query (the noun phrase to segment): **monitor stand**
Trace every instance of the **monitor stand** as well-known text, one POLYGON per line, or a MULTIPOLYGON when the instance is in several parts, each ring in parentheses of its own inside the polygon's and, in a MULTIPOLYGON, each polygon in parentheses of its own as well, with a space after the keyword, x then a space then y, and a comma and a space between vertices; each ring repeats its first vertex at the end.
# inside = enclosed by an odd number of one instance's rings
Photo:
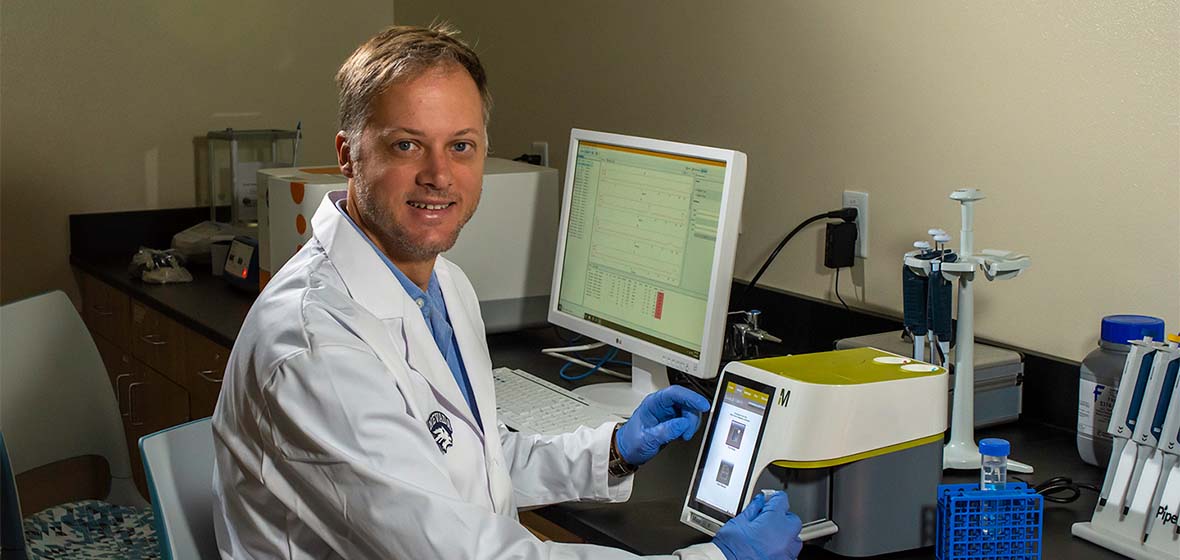
POLYGON ((630 383, 624 382, 599 383, 580 387, 574 390, 575 393, 590 400, 611 412, 628 419, 646 395, 670 385, 666 365, 632 354, 632 379, 630 383))

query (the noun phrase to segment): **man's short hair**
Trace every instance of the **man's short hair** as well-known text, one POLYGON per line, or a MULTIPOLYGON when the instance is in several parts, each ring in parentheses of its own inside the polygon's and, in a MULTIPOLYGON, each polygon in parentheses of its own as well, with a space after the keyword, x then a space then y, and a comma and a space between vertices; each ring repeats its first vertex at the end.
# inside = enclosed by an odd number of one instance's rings
POLYGON ((426 28, 410 26, 392 26, 379 33, 360 46, 342 65, 336 77, 339 88, 339 110, 340 126, 353 144, 353 149, 358 148, 357 142, 371 114, 373 100, 395 82, 415 78, 431 70, 456 64, 466 70, 475 83, 481 96, 485 127, 490 116, 491 97, 487 87, 486 73, 474 51, 456 37, 459 32, 447 23, 438 23, 426 28))

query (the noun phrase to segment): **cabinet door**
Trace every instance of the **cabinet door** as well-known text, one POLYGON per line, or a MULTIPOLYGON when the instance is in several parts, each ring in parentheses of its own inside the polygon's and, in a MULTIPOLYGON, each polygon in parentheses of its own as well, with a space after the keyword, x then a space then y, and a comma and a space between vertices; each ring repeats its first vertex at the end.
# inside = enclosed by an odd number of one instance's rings
POLYGON ((186 387, 189 393, 190 403, 190 415, 193 419, 202 418, 212 415, 222 386, 222 380, 227 364, 230 350, 190 331, 186 334, 185 349, 185 363, 186 387))
POLYGON ((179 385, 184 385, 183 366, 183 346, 185 329, 175 322, 153 309, 148 308, 139 302, 131 302, 132 341, 130 349, 134 357, 179 385))
POLYGON ((126 423, 134 480, 141 493, 147 498, 146 481, 138 442, 141 437, 187 421, 189 416, 187 391, 151 368, 138 361, 133 361, 136 372, 135 377, 125 385, 127 406, 127 414, 124 418, 126 423))
POLYGON ((130 345, 130 300, 129 296, 88 274, 81 273, 80 280, 83 302, 82 317, 92 333, 104 337, 118 347, 127 349, 130 345))
POLYGON ((119 406, 120 413, 127 415, 126 393, 128 385, 136 375, 136 370, 132 358, 129 353, 119 348, 104 338, 97 336, 93 338, 111 382, 113 390, 119 406))

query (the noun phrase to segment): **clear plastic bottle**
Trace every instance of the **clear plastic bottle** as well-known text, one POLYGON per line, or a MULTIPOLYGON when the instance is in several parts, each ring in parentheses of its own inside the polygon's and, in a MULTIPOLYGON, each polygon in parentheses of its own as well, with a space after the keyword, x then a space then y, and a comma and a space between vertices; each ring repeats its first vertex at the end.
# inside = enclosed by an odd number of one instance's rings
POLYGON ((1140 340, 1147 335, 1158 341, 1164 336, 1164 320, 1154 317, 1139 315, 1110 315, 1102 319, 1099 346, 1085 357, 1080 367, 1078 400, 1077 445, 1080 457, 1088 464, 1104 467, 1108 464, 1112 445, 1111 437, 1107 431, 1123 368, 1130 346, 1127 341, 1140 340))
MULTIPOLYGON (((996 438, 985 438, 978 443, 981 456, 980 489, 984 491, 1004 490, 1006 486, 1007 460, 1010 453, 1010 445, 1007 440, 996 438)), ((1004 521, 1002 513, 999 509, 999 503, 994 500, 985 500, 981 512, 981 529, 984 537, 997 538, 1004 521)))

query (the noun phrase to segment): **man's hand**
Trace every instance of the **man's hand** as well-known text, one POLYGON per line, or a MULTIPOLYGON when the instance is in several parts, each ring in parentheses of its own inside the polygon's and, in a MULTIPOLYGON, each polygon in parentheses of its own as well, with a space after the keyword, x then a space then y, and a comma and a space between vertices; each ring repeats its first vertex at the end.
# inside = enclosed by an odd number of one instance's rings
POLYGON ((672 386, 653 393, 644 398, 631 417, 616 433, 616 446, 623 459, 632 465, 638 466, 650 460, 666 444, 676 439, 690 440, 700 424, 700 413, 708 410, 710 405, 708 399, 682 386, 672 386))
POLYGON ((766 559, 779 560, 796 560, 802 546, 799 534, 802 525, 799 517, 789 511, 789 502, 785 492, 779 491, 766 500, 760 492, 743 511, 724 525, 718 532, 713 540, 728 560, 766 559))

